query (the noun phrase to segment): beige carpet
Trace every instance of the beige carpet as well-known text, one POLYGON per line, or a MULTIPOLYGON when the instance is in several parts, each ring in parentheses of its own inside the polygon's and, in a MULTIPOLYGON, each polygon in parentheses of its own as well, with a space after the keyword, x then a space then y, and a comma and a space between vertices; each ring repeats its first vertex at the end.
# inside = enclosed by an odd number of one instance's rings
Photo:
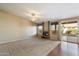
POLYGON ((43 39, 32 38, 30 39, 22 40, 8 43, 4 44, 0 44, 0 55, 5 56, 45 56, 59 44, 61 42, 57 41, 45 40, 44 39, 42 40, 43 39))

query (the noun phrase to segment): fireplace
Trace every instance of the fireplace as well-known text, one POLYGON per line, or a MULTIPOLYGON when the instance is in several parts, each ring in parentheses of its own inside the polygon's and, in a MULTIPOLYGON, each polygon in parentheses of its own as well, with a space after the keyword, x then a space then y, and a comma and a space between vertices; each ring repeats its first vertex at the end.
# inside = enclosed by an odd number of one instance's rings
POLYGON ((44 37, 45 36, 48 36, 48 32, 43 32, 44 37))
POLYGON ((49 32, 45 31, 44 31, 42 35, 42 38, 49 38, 49 32))

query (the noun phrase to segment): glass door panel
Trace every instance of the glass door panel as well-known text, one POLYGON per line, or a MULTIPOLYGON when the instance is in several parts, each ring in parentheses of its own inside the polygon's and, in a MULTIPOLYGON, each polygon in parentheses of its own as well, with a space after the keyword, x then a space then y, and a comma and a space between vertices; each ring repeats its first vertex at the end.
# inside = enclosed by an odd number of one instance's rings
POLYGON ((61 26, 61 30, 62 40, 65 41, 77 43, 78 37, 78 23, 74 21, 75 22, 62 23, 61 26))

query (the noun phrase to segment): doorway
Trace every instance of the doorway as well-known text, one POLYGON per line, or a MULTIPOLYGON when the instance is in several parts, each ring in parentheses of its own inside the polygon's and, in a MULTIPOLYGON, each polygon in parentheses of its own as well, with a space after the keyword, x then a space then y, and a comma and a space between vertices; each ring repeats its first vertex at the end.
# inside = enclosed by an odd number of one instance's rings
POLYGON ((65 41, 68 42, 77 43, 78 41, 78 22, 76 21, 69 21, 65 22, 62 22, 61 25, 61 41, 65 41))

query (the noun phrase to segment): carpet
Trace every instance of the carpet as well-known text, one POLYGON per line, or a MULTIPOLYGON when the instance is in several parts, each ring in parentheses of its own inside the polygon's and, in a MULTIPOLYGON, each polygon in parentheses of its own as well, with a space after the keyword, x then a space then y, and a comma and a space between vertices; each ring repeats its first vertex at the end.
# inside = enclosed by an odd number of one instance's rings
POLYGON ((13 42, 6 43, 4 44, 0 44, 0 55, 3 56, 44 56, 48 55, 49 51, 50 53, 52 49, 53 50, 56 46, 59 46, 57 45, 61 42, 57 41, 47 40, 43 39, 31 38, 29 39, 21 40, 13 42))

